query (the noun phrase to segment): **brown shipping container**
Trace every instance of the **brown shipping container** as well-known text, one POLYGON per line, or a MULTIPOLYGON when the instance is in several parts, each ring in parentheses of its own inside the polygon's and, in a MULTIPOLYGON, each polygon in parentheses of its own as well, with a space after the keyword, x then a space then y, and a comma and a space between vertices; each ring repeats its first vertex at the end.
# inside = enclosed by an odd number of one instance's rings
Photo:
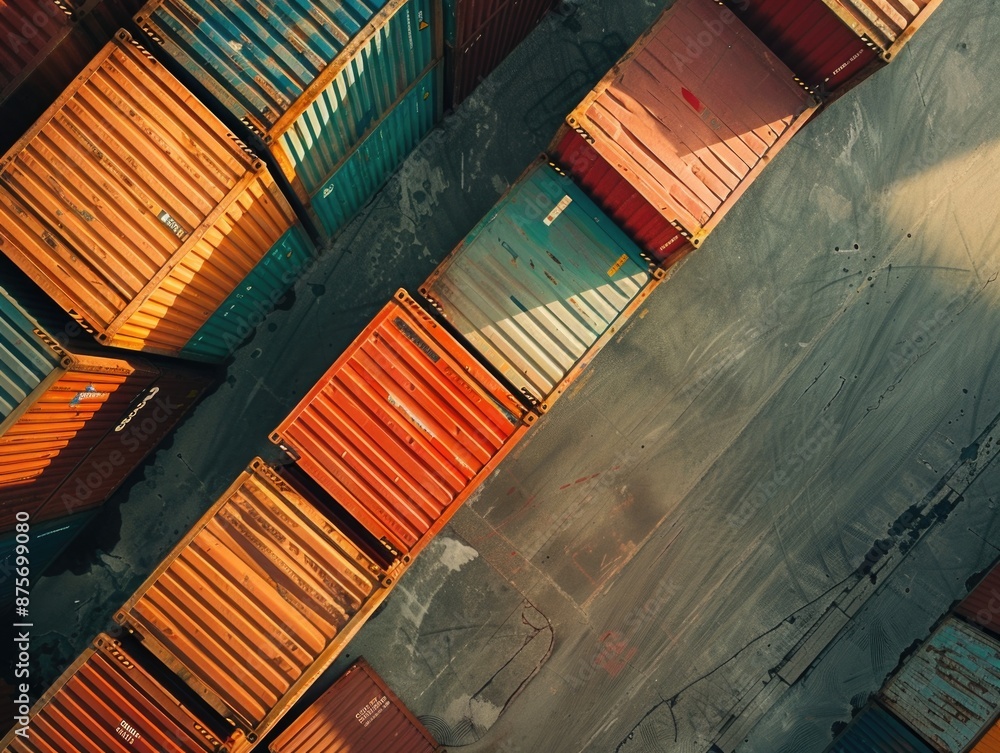
POLYGON ((138 646, 102 633, 32 707, 28 724, 15 726, 0 742, 4 753, 222 753, 225 725, 199 704, 164 681, 164 673, 150 667, 158 665, 138 646))
POLYGON ((438 745, 431 735, 362 657, 356 662, 314 703, 268 746, 271 753, 433 753, 438 750, 438 745))
POLYGON ((566 122, 580 134, 671 222, 684 229, 694 245, 698 246, 766 165, 815 112, 818 102, 796 82, 794 74, 727 10, 711 0, 680 0, 667 10, 568 117, 566 122))
POLYGON ((251 749, 336 657, 389 592, 401 568, 388 573, 369 557, 321 510, 258 457, 171 552, 114 618, 141 639, 143 645, 234 727, 228 742, 230 753, 251 749))
POLYGON ((885 60, 890 60, 940 4, 941 0, 824 0, 825 4, 834 12, 858 35, 871 40, 881 49, 885 60))
POLYGON ((445 524, 463 502, 520 439, 535 419, 515 396, 403 290, 399 291, 273 433, 271 438, 296 459, 297 464, 376 537, 405 560, 417 553, 445 524))
POLYGON ((0 101, 5 100, 23 81, 30 73, 70 32, 72 21, 65 11, 53 0, 5 0, 0 7, 0 101))
POLYGON ((296 219, 266 168, 199 101, 121 30, 0 162, 0 249, 104 344, 175 356, 296 219))
POLYGON ((979 628, 1000 636, 1000 566, 995 566, 955 609, 955 612, 979 628))

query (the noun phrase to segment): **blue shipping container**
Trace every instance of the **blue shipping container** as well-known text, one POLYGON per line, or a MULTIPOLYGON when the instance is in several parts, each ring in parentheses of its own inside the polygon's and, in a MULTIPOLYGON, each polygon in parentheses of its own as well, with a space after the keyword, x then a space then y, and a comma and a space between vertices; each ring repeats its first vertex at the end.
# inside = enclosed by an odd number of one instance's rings
POLYGON ((917 650, 881 691, 881 702, 896 716, 942 753, 962 753, 994 719, 1000 706, 1000 642, 960 620, 949 616, 917 650))
POLYGON ((8 417, 25 399, 59 364, 60 358, 36 333, 36 325, 8 292, 0 287, 0 421, 8 417))
POLYGON ((862 712, 826 750, 825 753, 934 753, 923 741, 892 716, 880 708, 873 706, 862 712))
POLYGON ((309 199, 311 210, 325 234, 332 236, 348 222, 383 185, 439 120, 442 112, 442 72, 440 64, 424 76, 385 117, 365 140, 341 164, 332 175, 309 199))

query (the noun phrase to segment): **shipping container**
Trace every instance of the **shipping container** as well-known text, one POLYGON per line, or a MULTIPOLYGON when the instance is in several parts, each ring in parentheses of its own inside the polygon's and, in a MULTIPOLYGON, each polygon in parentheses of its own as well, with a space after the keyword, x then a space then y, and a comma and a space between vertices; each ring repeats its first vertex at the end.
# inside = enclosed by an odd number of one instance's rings
POLYGON ((160 360, 105 349, 85 337, 71 336, 80 330, 68 317, 46 311, 51 302, 13 278, 17 271, 5 272, 4 289, 0 289, 0 358, 3 362, 0 390, 3 413, 0 422, 0 531, 11 530, 18 512, 29 514, 34 524, 95 508, 104 502, 185 415, 217 378, 214 370, 164 359, 160 360), (32 306, 30 313, 13 296, 32 306))
POLYGON ((372 198, 440 119, 442 112, 442 71, 440 64, 422 77, 382 120, 361 144, 336 167, 329 178, 309 199, 308 205, 314 221, 326 236, 331 236, 347 224, 358 211, 372 198))
POLYGON ((860 713, 834 742, 823 753, 934 753, 931 749, 917 736, 884 710, 876 706, 870 706, 860 713))
POLYGON ((718 17, 727 12, 712 0, 679 0, 666 11, 567 118, 568 125, 586 138, 595 150, 660 211, 665 218, 683 230, 697 247, 767 164, 816 111, 818 101, 796 82, 794 74, 738 20, 722 23, 718 17))
POLYGON ((1000 753, 1000 722, 994 724, 976 744, 969 753, 1000 753))
POLYGON ((291 479, 257 458, 222 495, 116 614, 115 620, 233 727, 227 741, 233 751, 248 749, 266 733, 334 659, 386 596, 403 566, 389 572, 369 556, 338 525, 329 505, 316 506, 314 497, 298 492, 291 479))
POLYGON ((954 617, 948 617, 908 659, 881 691, 880 700, 892 713, 920 735, 938 753, 962 753, 995 718, 1000 708, 1000 642, 954 617))
POLYGON ((543 157, 521 177, 419 289, 449 323, 541 413, 549 407, 646 298, 664 274, 568 177, 559 173, 543 157))
POLYGON ((61 43, 70 32, 74 20, 53 0, 6 0, 0 7, 0 102, 4 101, 24 80, 38 64, 61 43))
POLYGON ((1000 635, 1000 567, 995 566, 969 594, 955 607, 955 612, 974 625, 995 635, 1000 635))
POLYGON ((586 191, 587 195, 633 239, 647 254, 664 268, 671 266, 689 253, 694 248, 681 231, 668 221, 579 134, 563 126, 553 143, 553 162, 586 191))
POLYGON ((556 4, 556 0, 457 0, 452 5, 454 16, 452 38, 451 62, 453 83, 449 88, 449 106, 455 106, 462 102, 527 36, 556 4))
POLYGON ((270 438, 292 456, 298 465, 395 555, 407 561, 421 550, 521 438, 534 419, 517 398, 403 290, 399 291, 283 421, 270 438))
POLYGON ((137 15, 137 21, 167 53, 207 86, 223 105, 261 136, 303 203, 329 178, 334 170, 416 81, 429 71, 441 56, 441 0, 392 0, 379 10, 383 3, 345 3, 333 0, 307 5, 268 6, 227 1, 215 3, 154 0, 137 15))
POLYGON ((13 605, 15 596, 21 594, 15 592, 17 547, 19 543, 27 548, 29 565, 27 578, 29 583, 33 584, 59 556, 62 552, 84 529, 97 512, 89 511, 45 523, 35 524, 29 518, 26 522, 28 530, 19 532, 13 531, 0 535, 0 607, 6 615, 6 608, 13 605))
POLYGON ((0 249, 103 344, 176 356, 243 279, 294 224, 294 213, 265 167, 214 116, 124 32, 120 31, 0 162, 0 249))
POLYGON ((393 692, 367 662, 362 658, 353 664, 269 746, 270 753, 436 753, 438 745, 431 734, 393 692))
POLYGON ((226 747, 225 743, 231 736, 231 725, 191 693, 136 641, 127 636, 116 637, 100 633, 89 648, 64 672, 32 707, 27 726, 17 724, 0 742, 0 749, 8 753, 234 753, 236 749, 226 747))

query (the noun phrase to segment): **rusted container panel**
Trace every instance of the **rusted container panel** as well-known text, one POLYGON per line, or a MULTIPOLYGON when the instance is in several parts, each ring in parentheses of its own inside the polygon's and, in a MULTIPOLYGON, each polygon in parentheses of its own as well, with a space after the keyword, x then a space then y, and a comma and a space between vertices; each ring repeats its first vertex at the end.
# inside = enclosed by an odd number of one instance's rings
POLYGON ((59 678, 31 709, 28 736, 19 736, 13 729, 0 742, 0 748, 9 753, 67 753, 74 751, 93 753, 219 753, 225 740, 224 725, 198 707, 197 700, 177 694, 140 646, 101 634, 59 678))
MULTIPOLYGON (((856 84, 881 63, 880 51, 874 43, 848 27, 824 0, 758 0, 750 3, 739 0, 726 0, 726 6, 792 70, 805 86, 819 95, 840 89, 847 84, 856 84)), ((719 18, 726 24, 733 17, 720 10, 719 18)))
POLYGON ((834 12, 859 36, 863 36, 873 41, 883 52, 884 59, 889 60, 911 38, 913 34, 939 5, 942 0, 824 0, 825 4, 834 12))
POLYGON ((509 191, 425 282, 420 291, 481 355, 541 411, 546 410, 651 291, 663 272, 652 268, 638 247, 567 177, 558 173, 543 158, 513 185, 509 191))
POLYGON ((995 635, 1000 635, 1000 567, 994 567, 955 609, 956 613, 962 616, 972 624, 995 635))
POLYGON ((142 637, 142 644, 216 710, 236 725, 235 737, 251 743, 260 738, 343 649, 344 645, 384 598, 395 578, 371 559, 319 509, 257 458, 181 541, 115 616, 116 621, 142 637))
POLYGON ((817 101, 797 83, 792 72, 739 21, 719 22, 720 6, 711 0, 677 0, 567 118, 568 125, 584 134, 593 147, 670 221, 685 229, 697 247, 767 164, 816 111, 817 101), (697 42, 696 55, 686 50, 692 39, 697 42))
POLYGON ((522 436, 533 419, 519 401, 402 289, 299 403, 270 437, 296 459, 296 463, 369 531, 407 561, 425 545, 522 436))
POLYGON ((579 134, 564 127, 554 143, 553 157, 559 168, 568 173, 587 193, 650 257, 665 268, 680 260, 693 248, 682 230, 670 223, 579 134))
POLYGON ((1000 706, 1000 642, 953 617, 948 617, 917 650, 883 689, 880 696, 882 703, 897 717, 918 733, 936 750, 942 753, 961 753, 995 717, 1000 706))
POLYGON ((175 356, 261 258, 295 222, 294 213, 269 174, 178 81, 120 32, 0 162, 2 250, 61 306, 94 331, 101 343, 175 356))
POLYGON ((392 691, 363 657, 350 666, 340 678, 288 728, 268 746, 271 753, 434 753, 439 747, 433 737, 392 691))
POLYGON ((931 749, 917 736, 892 716, 877 706, 870 706, 860 714, 826 750, 825 753, 934 753, 931 749))
POLYGON ((991 727, 976 744, 971 750, 971 753, 1000 753, 1000 721, 991 727))
POLYGON ((68 15, 52 0, 6 0, 0 7, 0 65, 0 102, 6 99, 21 83, 25 78, 69 33, 72 23, 68 15))
POLYGON ((456 37, 453 56, 454 74, 454 88, 451 94, 453 105, 457 105, 467 97, 483 79, 493 71, 538 24, 554 5, 554 0, 458 0, 456 9, 456 37))

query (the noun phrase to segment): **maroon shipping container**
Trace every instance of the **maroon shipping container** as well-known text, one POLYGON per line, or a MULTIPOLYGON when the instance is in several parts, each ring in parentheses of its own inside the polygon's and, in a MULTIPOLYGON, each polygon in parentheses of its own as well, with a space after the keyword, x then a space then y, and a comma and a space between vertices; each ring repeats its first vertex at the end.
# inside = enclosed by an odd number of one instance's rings
POLYGON ((955 609, 955 612, 976 626, 1000 636, 1000 566, 995 566, 955 609))
POLYGON ((455 11, 455 39, 450 70, 454 78, 452 85, 448 87, 452 106, 462 102, 488 74, 494 70, 535 27, 555 4, 555 0, 457 0, 455 11))
POLYGON ((0 6, 0 101, 6 98, 24 79, 32 69, 62 41, 69 32, 72 24, 70 17, 52 0, 5 0, 0 6))
POLYGON ((939 4, 940 0, 775 0, 724 0, 725 4, 790 68, 810 90, 822 96, 857 84, 890 61, 939 4))
POLYGON ((432 736, 363 658, 353 664, 336 682, 269 746, 270 753, 434 753, 439 747, 432 736))
POLYGON ((552 147, 554 165, 568 173, 607 214, 614 219, 641 248, 664 268, 671 266, 689 253, 694 248, 682 232, 665 218, 589 144, 583 136, 563 126, 557 135, 552 147))

